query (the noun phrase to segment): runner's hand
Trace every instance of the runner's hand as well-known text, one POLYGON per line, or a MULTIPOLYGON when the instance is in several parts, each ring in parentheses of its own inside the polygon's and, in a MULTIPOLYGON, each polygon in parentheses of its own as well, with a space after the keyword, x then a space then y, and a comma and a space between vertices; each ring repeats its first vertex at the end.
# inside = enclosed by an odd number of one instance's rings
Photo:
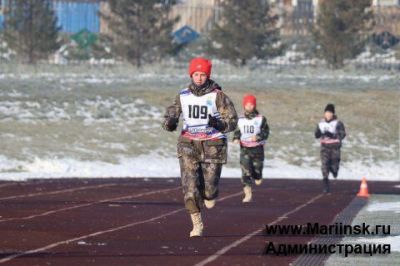
POLYGON ((335 138, 335 135, 328 131, 329 132, 324 133, 326 137, 334 139, 332 138, 335 138))
POLYGON ((178 125, 178 119, 174 118, 168 118, 164 121, 163 126, 163 128, 168 131, 172 131, 171 132, 176 130, 178 125))
POLYGON ((210 115, 209 114, 208 124, 209 126, 214 128, 218 130, 218 131, 222 131, 226 128, 225 127, 224 123, 220 120, 219 120, 216 118, 210 115))

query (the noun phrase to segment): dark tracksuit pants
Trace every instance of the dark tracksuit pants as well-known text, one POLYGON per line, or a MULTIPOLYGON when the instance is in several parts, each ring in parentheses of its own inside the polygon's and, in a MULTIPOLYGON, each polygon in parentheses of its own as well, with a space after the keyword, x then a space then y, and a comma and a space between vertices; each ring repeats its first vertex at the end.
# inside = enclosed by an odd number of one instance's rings
POLYGON ((324 144, 322 145, 321 146, 320 154, 321 160, 321 169, 323 178, 324 188, 325 190, 329 191, 329 181, 328 177, 330 172, 336 178, 338 175, 341 157, 341 145, 339 144, 324 144))

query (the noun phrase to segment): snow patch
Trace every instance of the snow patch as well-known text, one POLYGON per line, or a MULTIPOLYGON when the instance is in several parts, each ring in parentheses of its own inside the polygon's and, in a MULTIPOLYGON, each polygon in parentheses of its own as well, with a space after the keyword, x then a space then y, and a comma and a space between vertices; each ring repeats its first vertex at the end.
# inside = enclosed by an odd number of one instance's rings
POLYGON ((370 212, 388 211, 391 212, 400 213, 400 202, 385 202, 381 203, 375 203, 371 204, 367 207, 367 211, 370 212))
POLYGON ((359 243, 363 243, 382 244, 389 244, 391 248, 391 252, 400 252, 400 235, 396 236, 390 236, 379 238, 361 238, 357 239, 357 242, 359 243))
POLYGON ((85 241, 78 241, 77 243, 78 245, 82 245, 93 246, 93 245, 98 246, 105 246, 108 244, 104 243, 99 243, 101 242, 97 243, 89 243, 85 241))
MULTIPOLYGON (((71 158, 44 158, 36 157, 30 161, 25 161, 11 160, 0 154, 0 179, 9 180, 23 180, 31 178, 61 178, 65 177, 88 178, 125 177, 179 177, 180 173, 178 160, 174 157, 166 158, 155 153, 133 157, 123 157, 119 158, 118 163, 112 163, 92 160, 88 161, 79 160, 71 158)), ((368 180, 372 180, 399 181, 398 171, 399 167, 395 162, 387 162, 380 165, 376 165, 368 167, 359 162, 345 163, 340 170, 339 178, 347 180, 361 180, 361 176, 366 176, 368 180)), ((321 175, 319 167, 302 166, 291 165, 283 160, 277 159, 267 160, 264 169, 264 176, 266 179, 273 178, 321 179, 321 175)), ((239 167, 228 167, 224 166, 222 172, 222 177, 226 177, 241 178, 241 171, 239 167)))

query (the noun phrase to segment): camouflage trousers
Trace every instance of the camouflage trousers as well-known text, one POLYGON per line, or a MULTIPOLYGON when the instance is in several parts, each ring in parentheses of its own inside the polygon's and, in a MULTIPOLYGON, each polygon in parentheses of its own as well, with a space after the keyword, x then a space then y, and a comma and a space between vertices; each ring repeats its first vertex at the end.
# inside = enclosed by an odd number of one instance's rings
POLYGON ((332 145, 322 145, 321 148, 320 152, 321 162, 321 167, 323 179, 328 179, 329 173, 333 173, 331 174, 336 178, 338 174, 341 157, 340 145, 330 144, 332 145))
POLYGON ((252 186, 252 179, 257 180, 262 179, 262 175, 264 159, 264 148, 265 147, 261 146, 251 148, 241 147, 240 154, 240 164, 242 172, 242 182, 244 186, 252 186))
POLYGON ((178 156, 180 165, 181 181, 183 190, 185 207, 190 214, 200 212, 204 199, 209 200, 215 199, 218 195, 218 186, 221 174, 223 163, 226 163, 226 141, 225 140, 218 142, 198 141, 186 142, 178 142, 178 156))

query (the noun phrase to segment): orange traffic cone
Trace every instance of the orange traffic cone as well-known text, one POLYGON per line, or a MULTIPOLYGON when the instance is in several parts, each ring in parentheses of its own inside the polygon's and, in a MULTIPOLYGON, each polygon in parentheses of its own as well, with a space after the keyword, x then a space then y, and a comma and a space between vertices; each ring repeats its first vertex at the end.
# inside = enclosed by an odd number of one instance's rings
POLYGON ((365 177, 363 177, 362 180, 360 187, 359 193, 356 195, 359 197, 364 197, 368 198, 369 196, 368 187, 367 182, 365 177))

